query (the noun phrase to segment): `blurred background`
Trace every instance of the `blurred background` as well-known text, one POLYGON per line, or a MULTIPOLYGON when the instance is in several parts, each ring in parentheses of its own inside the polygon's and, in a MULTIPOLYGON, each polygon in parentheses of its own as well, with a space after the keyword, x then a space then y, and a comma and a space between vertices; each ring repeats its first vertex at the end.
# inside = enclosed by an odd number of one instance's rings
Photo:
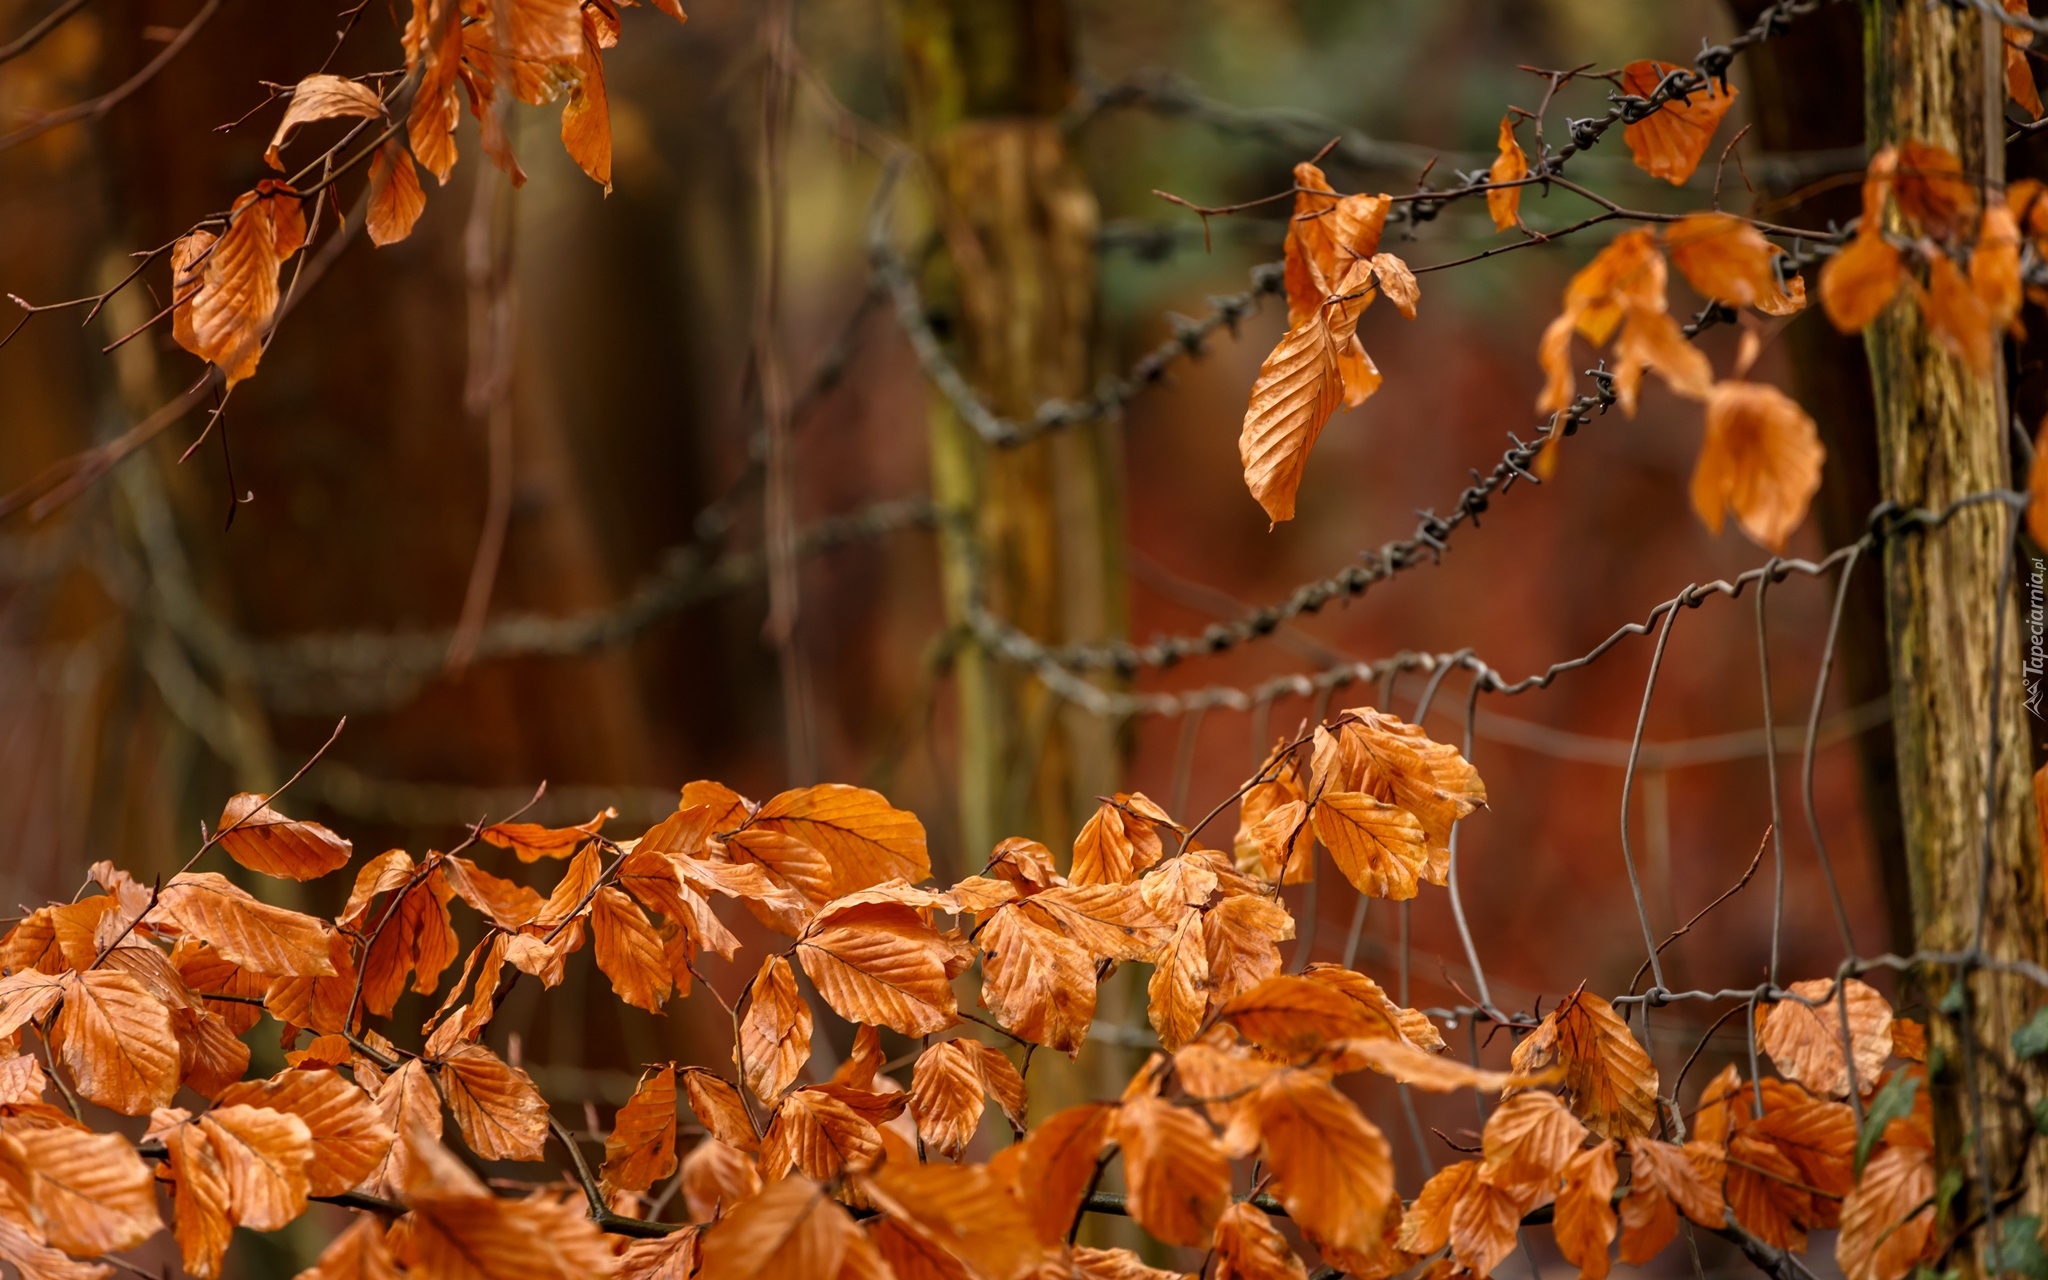
MULTIPOLYGON (((338 741, 279 806, 375 849, 444 847, 549 785, 531 817, 568 823, 613 805, 624 836, 671 812, 684 781, 714 777, 757 799, 812 780, 862 782, 923 817, 942 878, 978 871, 993 835, 1033 834, 1062 851, 1098 793, 1139 789, 1189 821, 1228 797, 1275 741, 1324 711, 1369 704, 1414 717, 1424 676, 1187 715, 1094 716, 983 649, 948 606, 946 537, 981 547, 990 610, 1053 643, 1200 633, 1408 535, 1535 427, 1536 338, 1606 229, 1424 277, 1417 320, 1374 307, 1359 332, 1386 379, 1376 398, 1333 419, 1311 458, 1296 521, 1273 529, 1243 488, 1235 444, 1248 388, 1285 319, 1273 297, 1112 415, 993 461, 965 439, 871 275, 871 223, 910 264, 922 323, 1011 418, 1119 374, 1280 256, 1285 202, 1203 222, 1153 189, 1215 206, 1284 190, 1293 164, 1342 136, 1326 167, 1339 191, 1403 191, 1488 165, 1504 107, 1538 108, 1545 69, 1691 58, 1757 5, 1603 0, 1129 0, 1052 5, 798 0, 785 46, 763 39, 763 5, 697 0, 686 24, 637 8, 605 62, 615 163, 609 196, 564 155, 554 108, 514 108, 507 123, 528 182, 511 192, 463 122, 460 165, 402 244, 352 243, 299 298, 264 360, 196 452, 204 405, 57 511, 0 525, 0 889, 9 905, 69 896, 95 858, 148 875, 178 866, 233 792, 275 788, 348 717, 338 741), (1035 13, 1029 73, 979 65, 978 12, 1035 13), (765 547, 778 530, 800 550, 789 644, 774 644, 765 547), (763 85, 786 88, 775 169, 782 235, 762 202, 763 85), (1004 325, 1023 313, 1065 335, 1009 384, 1004 325), (757 338, 765 315, 789 420, 770 459, 757 338), (1028 117, 1031 155, 1016 161, 1003 122, 1028 117), (913 155, 885 206, 875 196, 896 154, 913 155), (1007 227, 1002 185, 1036 174, 1007 227)), ((1799 761, 1836 583, 1798 575, 1768 590, 1769 708, 1761 688, 1755 591, 1681 611, 1656 685, 1623 827, 1623 777, 1652 647, 1639 637, 1541 691, 1478 700, 1473 750, 1491 805, 1462 825, 1459 873, 1475 951, 1503 1008, 1625 987, 1644 952, 1623 863, 1624 832, 1660 937, 1737 881, 1773 821, 1766 722, 1775 726, 1789 978, 1830 972, 1842 949, 1809 826, 1799 761)), ((1514 485, 1429 563, 1221 654, 1094 680, 1111 695, 1244 687, 1398 653, 1470 652, 1512 681, 1584 652, 1677 591, 1764 563, 1737 531, 1709 536, 1686 503, 1701 411, 1652 387, 1637 418, 1599 417, 1567 444, 1552 482, 1514 485)), ((223 0, 175 56, 114 107, 0 149, 0 289, 37 304, 91 294, 262 177, 268 90, 320 67, 345 21, 324 5, 223 0)), ((1573 164, 1579 179, 1636 208, 1702 208, 1725 140, 1750 129, 1720 177, 1722 204, 1815 228, 1853 214, 1862 115, 1855 6, 1834 6, 1733 68, 1739 99, 1697 176, 1679 191, 1629 166, 1618 135, 1573 164)), ((161 326, 103 355, 168 299, 161 263, 81 329, 82 310, 36 315, 0 352, 0 487, 11 490, 171 402, 201 371, 161 326)), ((1868 572, 1848 592, 1840 655, 1822 705, 1810 803, 1861 950, 1889 947, 1900 910, 1878 595, 1868 572)), ((551 1099, 620 1102, 642 1060, 723 1058, 723 1018, 557 997, 504 1015, 551 1099)), ((1289 889, 1306 955, 1355 963, 1421 1005, 1457 1005, 1476 985, 1443 891, 1366 911, 1324 859, 1316 886, 1289 889)), ((0 134, 125 83, 194 20, 194 0, 96 0, 0 72, 0 134)), ((1855 535, 1874 496, 1858 349, 1806 315, 1767 348, 1757 376, 1786 386, 1820 419, 1830 452, 1825 490, 1787 554, 1810 557, 1855 535)), ((1754 985, 1771 957, 1771 852, 1755 882, 1666 952, 1672 987, 1754 985)), ((1386 247, 1419 268, 1501 244, 1477 202, 1391 233, 1386 247)), ((402 10, 371 0, 332 67, 347 74, 399 67, 402 10)), ((1651 1042, 1668 1081, 1711 1020, 1695 1006, 1655 1014, 1651 1042)), ((1424 1176, 1391 1091, 1360 1087, 1416 1186, 1424 1176)), ((1445 681, 1426 720, 1436 738, 1461 741, 1468 675, 1445 681)), ((1101 1040, 1135 1055, 1147 1044, 1142 1011, 1106 1002, 1101 1040)), ((1540 230, 1583 216, 1574 196, 1528 192, 1522 212, 1540 230)), ((1548 125, 1606 110, 1604 82, 1564 88, 1548 125)), ((1690 1094, 1743 1044, 1732 1021, 1702 1055, 1690 1094)), ((45 0, 0 0, 0 40, 33 26, 45 0)), ((1477 1123, 1462 1097, 1423 1110, 1453 1140, 1477 1123)), ((337 910, 340 880, 305 886, 298 905, 337 910)), ((1725 376, 1735 333, 1703 339, 1725 376)), ((1228 843, 1230 808, 1203 835, 1228 843)))

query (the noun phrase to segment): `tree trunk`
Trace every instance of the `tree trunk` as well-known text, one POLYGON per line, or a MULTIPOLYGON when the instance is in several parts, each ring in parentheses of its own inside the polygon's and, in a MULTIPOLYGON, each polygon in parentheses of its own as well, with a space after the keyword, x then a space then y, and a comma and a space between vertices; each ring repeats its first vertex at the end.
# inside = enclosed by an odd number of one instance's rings
MULTIPOLYGON (((1886 548, 1885 567, 1901 801, 1916 941, 1921 949, 1969 950, 1980 934, 1990 956, 2039 960, 2048 956, 2039 834, 2030 790, 2015 600, 1999 598, 2010 514, 1986 504, 1963 513, 1941 530, 1898 536, 1886 548), (1979 873, 1989 841, 1989 883, 1979 873)), ((1900 504, 1938 510, 1961 496, 2011 485, 2002 370, 1982 378, 1935 346, 1913 302, 1903 298, 1867 331, 1884 496, 1900 504)), ((1868 134, 1873 147, 1915 139, 1951 149, 1995 197, 2003 178, 2001 50, 1997 31, 1972 15, 1915 0, 1865 0, 1868 134)), ((2039 994, 2023 981, 1980 970, 1968 982, 1964 1005, 1932 1016, 1933 1045, 1942 1053, 1932 1092, 1941 1165, 1967 1174, 1956 1222, 1984 1212, 1982 1197, 2025 1185, 2021 1205, 2000 1212, 2039 1211, 2044 1189, 2042 1156, 2027 1158, 2031 1103, 2044 1095, 2038 1072, 2014 1076, 2009 1033, 2027 1018, 2039 994)), ((1936 972, 1927 996, 1940 1002, 1949 980, 1936 972)))
MULTIPOLYGON (((962 369, 987 404, 1002 416, 1028 421, 1042 401, 1081 397, 1088 389, 1095 300, 1096 201, 1070 156, 1057 116, 1071 93, 1066 6, 1057 0, 905 0, 901 10, 912 127, 931 175, 940 251, 928 274, 933 300, 947 299, 962 369)), ((1111 431, 1101 424, 1063 430, 1017 448, 993 449, 942 402, 934 409, 931 438, 934 497, 944 525, 940 541, 949 616, 960 623, 977 587, 986 608, 1048 643, 1101 640, 1121 630, 1120 511, 1111 431)), ((1116 751, 1111 727, 1062 709, 1028 673, 994 660, 969 640, 956 659, 963 856, 972 871, 999 838, 1028 834, 1059 848, 1115 777, 1116 751)))

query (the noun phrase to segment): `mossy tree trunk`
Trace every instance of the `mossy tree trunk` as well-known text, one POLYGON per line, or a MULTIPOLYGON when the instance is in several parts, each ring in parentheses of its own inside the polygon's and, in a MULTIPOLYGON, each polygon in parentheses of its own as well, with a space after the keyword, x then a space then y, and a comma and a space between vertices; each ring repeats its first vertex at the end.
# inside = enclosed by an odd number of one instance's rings
MULTIPOLYGON (((1927 950, 1967 951, 1981 938, 1985 953, 2000 958, 2048 959, 2040 838, 2029 780, 2028 736, 2036 730, 2023 702, 2019 612, 2009 586, 2001 608, 2009 512, 1989 503, 1966 511, 1940 530, 1906 534, 1888 544, 1884 564, 1901 805, 1916 945, 1927 950)), ((1958 993, 1938 974, 1925 994, 1945 1010, 1932 1016, 1932 1040, 1942 1059, 1933 1092, 1940 1163, 1965 1174, 1957 1221, 1983 1214, 1983 1195, 2014 1198, 1998 1215, 2041 1212, 2044 1144, 2030 1142, 2032 1104, 2044 1097, 2040 1072, 2013 1062, 2009 1036, 2042 999, 2026 981, 1979 970, 1958 993)), ((2010 487, 2013 479, 2002 367, 1980 376, 1936 346, 1911 300, 1901 299, 1867 331, 1883 496, 1902 505, 1937 510, 1970 493, 2010 487)), ((1972 13, 1915 0, 1865 0, 1867 120, 1871 148, 1915 139, 1951 149, 1994 197, 2003 180, 2003 78, 1999 32, 1972 13)))

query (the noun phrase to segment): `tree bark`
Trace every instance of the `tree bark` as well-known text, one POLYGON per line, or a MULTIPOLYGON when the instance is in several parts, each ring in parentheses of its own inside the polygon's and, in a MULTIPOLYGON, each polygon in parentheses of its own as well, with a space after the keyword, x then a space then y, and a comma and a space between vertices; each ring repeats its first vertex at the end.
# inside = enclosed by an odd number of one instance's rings
MULTIPOLYGON (((905 0, 901 12, 912 129, 930 173, 940 250, 928 274, 930 298, 947 300, 962 369, 997 414, 1026 421, 1047 398, 1079 398, 1088 388, 1095 302, 1097 203, 1070 155, 1057 115, 1071 94, 1066 7, 1057 0, 905 0)), ((977 589, 987 609, 1047 642, 1102 640, 1122 630, 1120 513, 1112 433, 1102 424, 1066 429, 1017 448, 993 449, 942 402, 934 410, 931 433, 934 498, 942 519, 942 570, 950 619, 960 624, 977 589)), ((969 640, 956 657, 963 859, 976 864, 1001 837, 1028 834, 1060 848, 1099 795, 1114 786, 1117 754, 1111 728, 1062 709, 1029 673, 996 661, 969 640)))
MULTIPOLYGON (((2039 834, 2031 791, 2015 600, 2000 600, 2010 512, 1986 504, 1961 514, 1943 529, 1895 537, 1885 549, 1885 571, 1901 802, 1916 942, 1922 949, 1969 950, 1980 937, 1989 956, 2040 960, 2048 955, 2039 834)), ((2011 484, 2002 370, 1981 377, 1935 346, 1914 302, 1904 295, 1867 333, 1884 496, 1897 504, 1939 509, 1966 495, 2011 484)), ((1915 139, 1951 149, 1994 199, 2003 179, 2001 51, 1998 32, 1975 15, 1914 0, 1865 0, 1867 124, 1872 147, 1915 139)), ((1963 1006, 1940 1005, 1930 1028, 1942 1061, 1932 1083, 1940 1164, 1966 1173, 1960 1223, 1984 1211, 1982 1196, 2020 1187, 2024 1211, 2040 1212, 2045 1165, 2031 1137, 2030 1104, 2044 1096, 2039 1072, 2018 1072, 2008 1039, 2039 999, 2031 984, 1981 969, 1968 978, 1963 1006)), ((1949 979, 1935 971, 1928 997, 1941 1002, 1949 979)))

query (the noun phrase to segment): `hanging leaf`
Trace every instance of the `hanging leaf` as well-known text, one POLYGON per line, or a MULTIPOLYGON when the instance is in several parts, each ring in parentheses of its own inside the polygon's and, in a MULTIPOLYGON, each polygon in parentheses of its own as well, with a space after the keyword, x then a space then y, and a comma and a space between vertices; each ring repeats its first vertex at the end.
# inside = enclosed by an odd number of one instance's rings
POLYGON ((605 1161, 600 1174, 609 1186, 643 1192, 676 1170, 677 1102, 675 1066, 671 1063, 649 1068, 642 1075, 631 1098, 619 1110, 605 1142, 605 1161))
POLYGON ((532 823, 503 823, 486 826, 477 833, 484 842, 498 847, 510 849, 522 863, 532 863, 543 858, 559 860, 567 858, 601 830, 605 820, 617 817, 615 809, 607 808, 585 824, 555 829, 532 823))
POLYGON ((740 1205, 702 1234, 702 1263, 697 1280, 757 1280, 765 1276, 789 1277, 793 1280, 835 1277, 857 1229, 849 1215, 819 1186, 805 1178, 792 1176, 775 1183, 740 1205))
POLYGON ((336 970, 329 953, 331 928, 318 919, 262 903, 215 872, 185 873, 174 877, 163 888, 159 910, 178 923, 188 937, 205 942, 230 963, 254 973, 277 977, 333 975, 336 970))
MULTIPOLYGON (((1812 979, 1791 984, 1786 990, 1793 999, 1782 1000, 1759 1012, 1756 1043, 1785 1077, 1828 1097, 1845 1097, 1849 1091, 1848 1067, 1841 1052, 1844 1039, 1842 1010, 1833 979, 1812 979)), ((1848 1015, 1847 1036, 1853 1050, 1856 1079, 1860 1091, 1874 1090, 1892 1049, 1892 1009, 1881 995, 1857 978, 1844 979, 1848 1015)))
POLYGON ((1580 990, 1551 1012, 1513 1052, 1512 1063, 1517 1072, 1534 1072, 1555 1064, 1563 1068, 1563 1080, 1575 1111, 1596 1137, 1627 1138, 1650 1132, 1657 1119, 1657 1074, 1653 1064, 1624 1022, 1604 999, 1580 990))
POLYGON ((285 169, 279 151, 299 125, 334 118, 377 118, 384 114, 383 104, 375 92, 361 83, 328 74, 316 74, 304 78, 293 88, 285 113, 272 137, 264 158, 271 167, 281 171, 285 169))
MULTIPOLYGON (((1693 175, 1737 92, 1732 85, 1710 84, 1707 88, 1693 91, 1684 98, 1670 98, 1641 120, 1623 125, 1623 135, 1637 166, 1645 172, 1680 187, 1693 175)), ((1651 60, 1638 60, 1621 68, 1621 92, 1648 99, 1669 74, 1686 68, 1651 60)))
POLYGON ((785 958, 772 955, 765 959, 746 995, 748 1005, 735 1050, 736 1063, 743 1081, 763 1102, 772 1102, 796 1079, 811 1054, 812 1014, 796 987, 793 972, 785 958))
POLYGON ((1390 1210, 1396 1206, 1391 1151, 1382 1133, 1331 1085, 1328 1076, 1318 1071, 1284 1070, 1263 1082, 1232 1122, 1224 1140, 1229 1152, 1240 1157, 1258 1150, 1272 1178, 1272 1193, 1307 1233, 1337 1248, 1363 1253, 1378 1244, 1390 1210))
POLYGON ((1120 1108, 1112 1132, 1121 1149, 1131 1215, 1154 1237, 1168 1244, 1201 1245, 1208 1243, 1230 1198, 1230 1161, 1210 1126, 1197 1112, 1177 1107, 1153 1096, 1127 1099, 1120 1108))
POLYGON ((1932 1256, 1934 1243, 1936 1180, 1929 1151, 1914 1147, 1889 1147, 1872 1160, 1841 1205, 1841 1227, 1836 1246, 1836 1260, 1846 1280, 1900 1280, 1932 1256))
POLYGON ((1720 533, 1726 513, 1731 511, 1750 540, 1774 552, 1782 552, 1789 536, 1804 520, 1814 494, 1818 491, 1825 454, 1814 421, 1796 402, 1772 385, 1726 380, 1714 386, 1707 399, 1707 433, 1690 483, 1694 509, 1711 533, 1720 533))
POLYGON ((261 794, 243 793, 231 798, 219 819, 220 844, 237 863, 261 873, 299 881, 315 879, 346 864, 351 855, 352 844, 319 823, 292 820, 270 808, 261 794))
MULTIPOLYGON (((1528 174, 1526 157, 1515 136, 1516 117, 1511 113, 1502 117, 1499 127, 1497 158, 1489 169, 1488 179, 1495 184, 1515 183, 1528 174)), ((1496 231, 1503 231, 1520 223, 1519 210, 1521 187, 1496 185, 1485 193, 1488 209, 1496 231)))
POLYGON ((548 1135, 548 1107, 531 1079, 524 1071, 509 1065, 482 1044, 460 1044, 444 1058, 438 1077, 441 1093, 472 1151, 485 1160, 539 1160, 548 1135))
POLYGON ((1076 1057, 1092 1023, 1096 1005, 1096 970, 1091 956, 1072 940, 1035 921, 1013 906, 997 910, 982 928, 978 937, 983 975, 982 1000, 999 1026, 1023 1039, 1076 1057))
POLYGON ((1610 1248, 1619 1230, 1612 1197, 1618 1181, 1614 1141, 1608 1138, 1589 1150, 1574 1153, 1563 1170, 1563 1184, 1557 1195, 1554 1220, 1556 1244, 1561 1255, 1579 1269, 1581 1280, 1604 1280, 1611 1267, 1610 1248))
POLYGON ((384 1162, 394 1140, 393 1131, 367 1092, 334 1070, 286 1070, 269 1079, 232 1084, 215 1099, 220 1106, 247 1105, 297 1116, 306 1127, 314 1159, 307 1169, 310 1195, 335 1196, 358 1186, 384 1162))
POLYGON ((179 1046, 170 1010, 130 974, 101 968, 76 975, 65 987, 63 1006, 51 1029, 50 1046, 63 1064, 77 1093, 91 1102, 126 1115, 141 1115, 168 1104, 179 1086, 179 1046))

